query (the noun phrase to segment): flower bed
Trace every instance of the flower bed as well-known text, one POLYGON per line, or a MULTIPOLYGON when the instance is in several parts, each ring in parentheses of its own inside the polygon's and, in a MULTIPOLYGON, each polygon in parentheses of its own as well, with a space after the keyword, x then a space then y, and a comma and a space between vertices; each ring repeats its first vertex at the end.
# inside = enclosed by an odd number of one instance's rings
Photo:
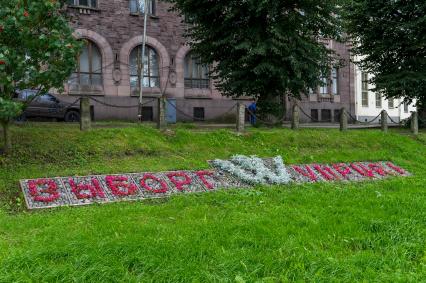
POLYGON ((64 206, 137 200, 152 198, 160 198, 181 193, 193 193, 213 191, 218 189, 235 188, 246 188, 257 184, 271 185, 310 182, 358 181, 380 179, 396 176, 410 176, 409 172, 390 162, 364 162, 325 164, 293 165, 285 166, 280 156, 270 159, 261 159, 255 156, 250 157, 239 155, 233 157, 229 160, 210 160, 213 170, 191 171, 175 171, 169 172, 87 176, 88 177, 47 178, 31 180, 21 180, 21 186, 29 209, 46 208, 64 206))

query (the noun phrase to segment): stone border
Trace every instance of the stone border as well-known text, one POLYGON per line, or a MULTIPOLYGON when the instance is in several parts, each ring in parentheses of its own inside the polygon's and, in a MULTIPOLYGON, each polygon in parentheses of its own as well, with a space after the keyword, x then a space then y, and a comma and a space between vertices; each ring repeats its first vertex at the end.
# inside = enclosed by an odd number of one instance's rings
MULTIPOLYGON (((40 209, 64 206, 78 206, 99 203, 106 203, 124 201, 133 201, 156 198, 164 198, 175 194, 198 193, 230 188, 247 188, 253 186, 247 182, 240 179, 231 172, 225 172, 216 168, 212 170, 190 171, 178 171, 133 173, 129 174, 102 175, 48 178, 28 180, 21 180, 20 185, 23 192, 28 209, 40 209)), ((388 161, 378 162, 358 162, 350 163, 295 165, 285 166, 287 173, 290 177, 290 181, 282 184, 295 183, 302 183, 375 180, 398 176, 403 177, 411 176, 409 172, 388 161)), ((268 174, 275 174, 271 159, 263 159, 263 162, 269 171, 268 174)), ((249 175, 254 173, 245 169, 249 175)), ((270 184, 266 180, 263 184, 270 184)))

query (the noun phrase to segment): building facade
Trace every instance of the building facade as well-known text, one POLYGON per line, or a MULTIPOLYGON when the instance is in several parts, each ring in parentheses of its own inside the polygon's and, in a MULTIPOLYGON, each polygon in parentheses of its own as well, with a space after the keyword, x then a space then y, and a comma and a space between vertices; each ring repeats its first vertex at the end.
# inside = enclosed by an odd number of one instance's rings
MULTIPOLYGON (((137 106, 139 101, 140 86, 143 85, 143 120, 155 120, 157 115, 157 98, 163 95, 169 100, 168 107, 169 120, 191 120, 207 120, 217 117, 224 119, 231 117, 230 110, 237 102, 220 94, 208 76, 208 67, 199 64, 199 59, 192 54, 183 36, 185 27, 179 15, 169 11, 171 5, 162 1, 149 1, 147 25, 146 56, 142 59, 142 47, 144 21, 143 10, 137 0, 68 0, 66 9, 76 37, 84 41, 84 47, 78 60, 78 67, 65 86, 65 92, 70 96, 90 96, 104 103, 121 106, 137 106), (145 67, 141 72, 143 59, 145 67)), ((138 120, 138 108, 113 108, 94 102, 95 119, 115 119, 138 120)))
MULTIPOLYGON (((235 111, 231 110, 239 100, 249 105, 250 99, 237 100, 222 96, 208 76, 208 67, 202 65, 186 44, 184 36, 185 24, 180 16, 170 10, 170 4, 159 0, 150 0, 148 7, 142 7, 139 0, 68 0, 66 10, 76 37, 84 41, 84 47, 78 60, 78 67, 65 86, 65 92, 70 96, 91 96, 101 103, 93 102, 96 120, 114 119, 137 120, 140 87, 143 86, 143 120, 148 121, 157 119, 157 98, 163 96, 167 98, 167 117, 170 122, 183 121, 213 120, 217 122, 235 121, 235 111), (143 10, 148 8, 146 52, 142 57, 142 37, 144 25, 143 10), (103 104, 126 106, 129 108, 114 108, 103 104), (142 72, 142 61, 146 67, 142 72)), ((297 102, 303 111, 300 115, 301 122, 338 122, 341 109, 345 108, 352 115, 367 120, 377 112, 373 99, 369 99, 369 107, 362 106, 361 75, 352 62, 348 44, 331 41, 325 41, 329 48, 336 51, 336 59, 343 63, 323 77, 324 84, 304 95, 302 101, 297 102)), ((392 117, 405 117, 406 112, 401 114, 397 107, 389 109, 392 117)), ((291 109, 295 101, 289 99, 287 106, 287 119, 291 119, 291 109)), ((386 107, 389 103, 383 100, 382 106, 386 107)))
MULTIPOLYGON (((354 66, 351 62, 350 45, 330 40, 324 42, 329 48, 335 51, 336 62, 340 61, 339 67, 334 67, 330 73, 322 77, 323 85, 319 86, 303 96, 301 101, 297 102, 301 108, 300 119, 301 122, 339 122, 341 108, 345 108, 351 115, 355 115, 355 110, 354 77, 354 66)), ((291 114, 291 109, 295 101, 289 101, 287 112, 290 119, 291 114)))
MULTIPOLYGON (((373 123, 379 123, 381 118, 374 119, 380 114, 382 110, 386 110, 390 118, 388 122, 394 121, 395 122, 399 122, 410 117, 412 112, 416 110, 415 102, 410 104, 404 103, 403 99, 387 99, 383 97, 378 93, 373 92, 374 85, 370 84, 371 75, 366 72, 364 72, 356 65, 354 77, 355 83, 355 90, 356 102, 355 107, 357 120, 364 122, 369 122, 375 119, 373 123)), ((360 57, 355 57, 353 61, 359 61, 360 57)))

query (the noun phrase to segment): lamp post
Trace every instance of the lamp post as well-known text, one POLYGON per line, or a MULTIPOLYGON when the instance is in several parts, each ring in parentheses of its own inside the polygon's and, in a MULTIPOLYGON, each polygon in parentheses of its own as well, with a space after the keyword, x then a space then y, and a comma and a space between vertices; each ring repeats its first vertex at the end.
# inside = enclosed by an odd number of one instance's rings
POLYGON ((139 106, 139 110, 138 119, 140 123, 142 122, 143 98, 143 87, 144 67, 145 48, 146 40, 147 25, 148 9, 148 1, 150 0, 138 0, 140 1, 144 1, 144 26, 142 44, 142 52, 141 57, 142 57, 140 61, 141 62, 140 67, 140 81, 139 106))

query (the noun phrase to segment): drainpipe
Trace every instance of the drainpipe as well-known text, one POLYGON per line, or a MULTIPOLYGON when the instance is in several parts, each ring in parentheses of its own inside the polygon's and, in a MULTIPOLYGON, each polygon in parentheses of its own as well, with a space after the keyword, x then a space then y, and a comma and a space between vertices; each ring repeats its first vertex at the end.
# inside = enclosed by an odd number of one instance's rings
POLYGON ((138 116, 140 124, 142 122, 143 96, 143 88, 144 68, 144 64, 145 48, 146 40, 147 26, 148 6, 148 0, 143 0, 144 2, 144 28, 143 33, 142 48, 141 69, 140 81, 141 83, 140 87, 139 104, 139 112, 138 116))

